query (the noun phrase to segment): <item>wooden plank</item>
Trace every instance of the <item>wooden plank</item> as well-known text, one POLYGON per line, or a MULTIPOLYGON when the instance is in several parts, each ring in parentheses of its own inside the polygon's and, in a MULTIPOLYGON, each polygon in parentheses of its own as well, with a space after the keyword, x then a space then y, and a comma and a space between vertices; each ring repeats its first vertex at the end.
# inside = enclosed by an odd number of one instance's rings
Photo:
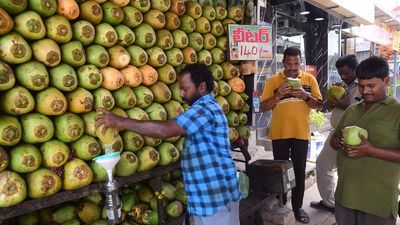
POLYGON ((180 168, 180 161, 176 162, 176 163, 169 165, 157 167, 148 171, 143 172, 139 172, 131 176, 123 177, 116 177, 116 179, 121 188, 122 187, 123 187, 130 184, 149 179, 155 177, 160 176, 170 171, 180 168))
POLYGON ((239 214, 240 218, 243 218, 252 214, 262 207, 264 206, 264 204, 274 198, 276 198, 277 194, 273 193, 274 194, 269 193, 251 192, 247 198, 240 201, 240 210, 239 214))
MULTIPOLYGON (((94 183, 79 189, 75 190, 58 192, 51 196, 43 198, 38 199, 26 200, 21 203, 14 206, 4 208, 0 208, 0 224, 5 220, 11 218, 31 212, 57 205, 63 203, 78 199, 88 195, 102 191, 105 185, 105 182, 101 182, 97 183, 94 183)), ((146 171, 133 174, 135 175, 124 177, 117 177, 115 178, 118 183, 121 187, 155 177, 159 176, 172 170, 180 168, 180 161, 170 165, 157 167, 149 171, 146 171)))
POLYGON ((76 199, 78 199, 90 194, 94 193, 99 192, 101 184, 100 183, 96 183, 76 190, 59 192, 51 196, 39 199, 34 199, 23 202, 14 206, 9 207, 5 208, 0 208, 0 219, 3 220, 11 218, 27 213, 39 210, 40 209, 45 208, 56 205, 76 199))

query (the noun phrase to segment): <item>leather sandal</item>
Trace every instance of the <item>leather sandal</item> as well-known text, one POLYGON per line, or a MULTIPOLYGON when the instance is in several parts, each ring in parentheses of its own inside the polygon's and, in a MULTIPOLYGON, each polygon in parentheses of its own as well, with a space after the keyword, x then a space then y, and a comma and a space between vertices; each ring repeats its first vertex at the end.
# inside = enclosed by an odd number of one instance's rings
POLYGON ((335 208, 333 207, 329 207, 324 204, 322 200, 320 201, 313 201, 310 203, 310 207, 314 208, 328 211, 332 213, 336 212, 335 211, 335 208))
POLYGON ((308 224, 310 221, 310 219, 308 215, 304 210, 300 208, 301 209, 293 211, 294 213, 294 215, 297 221, 301 222, 299 223, 308 224))

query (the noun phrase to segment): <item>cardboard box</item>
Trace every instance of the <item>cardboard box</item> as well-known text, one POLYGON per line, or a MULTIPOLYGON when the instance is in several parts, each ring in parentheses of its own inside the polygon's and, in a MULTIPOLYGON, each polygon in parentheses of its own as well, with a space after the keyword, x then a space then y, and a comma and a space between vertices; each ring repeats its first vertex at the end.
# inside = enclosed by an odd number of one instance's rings
POLYGON ((308 147, 307 161, 312 162, 316 162, 316 160, 319 154, 323 148, 326 139, 325 135, 319 134, 320 135, 312 136, 309 142, 308 147))

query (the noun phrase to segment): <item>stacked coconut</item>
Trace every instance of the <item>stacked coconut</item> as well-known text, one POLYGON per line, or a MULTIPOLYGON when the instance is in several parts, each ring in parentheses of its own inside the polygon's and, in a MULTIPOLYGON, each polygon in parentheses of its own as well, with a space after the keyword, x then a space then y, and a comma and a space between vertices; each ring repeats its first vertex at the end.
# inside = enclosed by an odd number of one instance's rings
POLYGON ((244 85, 237 64, 226 60, 225 53, 227 49, 226 25, 242 21, 241 7, 202 6, 197 2, 178 0, 115 0, 111 1, 39 0, 1 0, 0 5, 0 107, 0 144, 3 148, 0 153, 0 207, 8 207, 19 203, 27 197, 34 199, 49 196, 61 190, 71 190, 80 188, 93 182, 106 180, 106 172, 91 160, 109 149, 123 152, 115 171, 115 176, 129 176, 138 171, 146 171, 158 165, 167 165, 179 160, 184 138, 176 137, 164 140, 146 137, 130 131, 117 132, 113 137, 111 146, 99 140, 99 132, 95 132, 94 121, 98 107, 106 108, 121 116, 137 119, 166 120, 177 116, 187 108, 180 97, 176 74, 186 64, 201 62, 210 66, 217 84, 214 93, 227 116, 231 129, 231 142, 240 136, 248 137, 248 130, 244 125, 248 119, 244 113, 250 109, 245 102, 244 85))
MULTIPOLYGON (((120 195, 121 203, 122 224, 128 225, 131 224, 149 224, 154 225, 158 224, 158 219, 157 202, 159 199, 164 210, 162 219, 165 221, 172 220, 181 216, 186 208, 187 198, 183 185, 182 178, 180 170, 175 170, 168 173, 163 174, 162 179, 161 192, 155 188, 157 180, 153 179, 138 184, 134 184, 123 188, 120 195)), ((5 221, 4 225, 15 224, 21 225, 38 224, 44 225, 51 224, 74 225, 86 224, 97 225, 107 225, 106 216, 106 210, 104 207, 104 197, 99 193, 94 193, 72 202, 68 202, 54 207, 43 209, 22 215, 12 219, 5 221)))

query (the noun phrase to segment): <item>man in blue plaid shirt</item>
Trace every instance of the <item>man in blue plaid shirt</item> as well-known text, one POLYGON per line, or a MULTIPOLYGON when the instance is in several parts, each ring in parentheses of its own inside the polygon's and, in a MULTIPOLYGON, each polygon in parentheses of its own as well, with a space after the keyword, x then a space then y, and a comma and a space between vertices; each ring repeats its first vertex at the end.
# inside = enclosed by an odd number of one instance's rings
POLYGON ((225 115, 211 93, 214 87, 213 77, 207 66, 203 64, 192 64, 186 66, 178 75, 181 98, 192 107, 174 119, 163 121, 141 121, 117 116, 104 109, 99 109, 99 114, 96 118, 96 128, 104 123, 104 132, 107 127, 114 127, 124 130, 130 130, 146 136, 157 138, 166 138, 181 135, 185 135, 185 140, 181 163, 186 193, 187 192, 189 220, 185 223, 195 225, 239 225, 239 206, 240 194, 235 165, 230 155, 229 128, 225 115))

